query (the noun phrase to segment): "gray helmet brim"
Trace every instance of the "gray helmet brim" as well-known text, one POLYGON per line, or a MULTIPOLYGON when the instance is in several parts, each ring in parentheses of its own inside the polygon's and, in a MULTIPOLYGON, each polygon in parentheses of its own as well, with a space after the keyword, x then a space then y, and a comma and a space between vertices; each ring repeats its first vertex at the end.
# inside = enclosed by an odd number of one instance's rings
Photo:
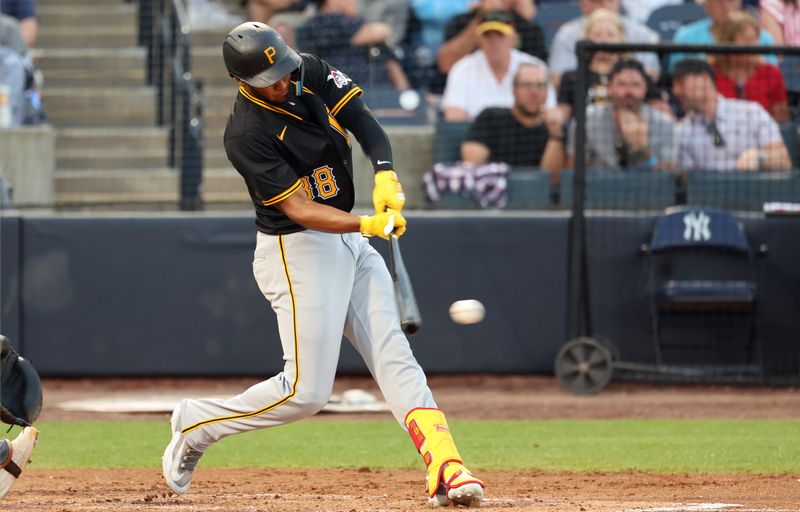
POLYGON ((260 88, 270 87, 279 81, 284 77, 301 66, 302 60, 298 53, 291 48, 287 48, 288 52, 285 57, 265 71, 251 77, 236 77, 253 87, 260 88))

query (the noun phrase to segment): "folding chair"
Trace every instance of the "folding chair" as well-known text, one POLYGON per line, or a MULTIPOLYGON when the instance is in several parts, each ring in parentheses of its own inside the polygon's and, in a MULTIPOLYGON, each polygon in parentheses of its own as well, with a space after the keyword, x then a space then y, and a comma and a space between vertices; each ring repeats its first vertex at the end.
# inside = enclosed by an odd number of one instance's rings
MULTIPOLYGON (((658 367, 682 365, 701 369, 700 375, 712 375, 739 373, 761 373, 762 354, 757 332, 757 299, 759 290, 755 259, 741 223, 727 211, 710 208, 679 207, 670 209, 656 221, 650 243, 641 248, 646 256, 653 347, 658 367), (665 342, 665 323, 670 323, 673 336, 665 342)), ((758 253, 765 254, 767 249, 762 246, 758 253)))

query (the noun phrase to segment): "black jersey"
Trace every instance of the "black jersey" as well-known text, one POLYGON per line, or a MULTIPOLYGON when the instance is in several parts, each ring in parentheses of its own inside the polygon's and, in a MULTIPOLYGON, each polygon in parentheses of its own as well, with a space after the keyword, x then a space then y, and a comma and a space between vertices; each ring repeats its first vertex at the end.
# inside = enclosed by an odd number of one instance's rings
POLYGON ((288 102, 279 105, 270 103, 240 88, 224 134, 224 144, 228 158, 244 179, 256 211, 256 224, 259 230, 268 234, 287 234, 305 229, 285 216, 275 205, 300 188, 314 201, 348 212, 353 208, 355 196, 354 191, 351 144, 348 134, 335 117, 349 101, 362 94, 363 90, 345 75, 318 57, 308 54, 301 54, 304 71, 302 94, 296 95, 293 88, 288 102))

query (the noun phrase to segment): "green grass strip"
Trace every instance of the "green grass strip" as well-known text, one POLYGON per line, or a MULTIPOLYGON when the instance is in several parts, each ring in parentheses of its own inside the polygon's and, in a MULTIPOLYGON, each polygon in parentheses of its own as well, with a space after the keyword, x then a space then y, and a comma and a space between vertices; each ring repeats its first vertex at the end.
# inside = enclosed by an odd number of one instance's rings
MULTIPOLYGON (((725 472, 800 472, 800 420, 602 420, 588 421, 548 420, 544 421, 451 421, 451 427, 461 452, 472 469, 574 471, 725 472)), ((315 420, 229 437, 211 448, 201 461, 202 467, 260 467, 264 468, 319 467, 422 468, 422 463, 406 433, 393 421, 340 421, 328 419, 315 420)), ((52 422, 39 425, 41 433, 32 468, 134 468, 159 467, 161 454, 170 437, 167 419, 162 422, 52 422)))

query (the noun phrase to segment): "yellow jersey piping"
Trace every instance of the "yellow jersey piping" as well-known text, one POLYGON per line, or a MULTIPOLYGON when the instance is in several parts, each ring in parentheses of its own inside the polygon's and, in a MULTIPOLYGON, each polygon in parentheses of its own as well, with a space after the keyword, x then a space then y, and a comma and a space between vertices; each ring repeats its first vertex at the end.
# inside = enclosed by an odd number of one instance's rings
POLYGON ((285 403, 296 395, 298 382, 300 377, 299 362, 299 347, 297 331, 297 316, 296 303, 286 257, 286 253, 283 239, 283 235, 279 235, 278 240, 281 253, 281 257, 288 285, 292 306, 292 318, 293 324, 294 346, 295 377, 289 394, 280 400, 258 410, 252 412, 205 420, 194 424, 182 430, 182 434, 185 435, 196 429, 209 424, 218 422, 243 419, 260 415, 273 409, 285 403))
POLYGON ((270 104, 266 102, 256 98, 245 90, 241 85, 239 90, 242 95, 252 102, 262 107, 280 114, 287 115, 292 117, 298 120, 303 121, 303 119, 299 116, 279 107, 270 104))
POLYGON ((363 91, 360 87, 356 86, 350 90, 346 95, 339 100, 331 110, 331 115, 337 115, 342 108, 356 95, 360 95, 363 91))
POLYGON ((280 194, 270 199, 261 201, 263 206, 270 206, 279 202, 285 199, 301 186, 302 186, 302 179, 298 179, 291 187, 280 194))

